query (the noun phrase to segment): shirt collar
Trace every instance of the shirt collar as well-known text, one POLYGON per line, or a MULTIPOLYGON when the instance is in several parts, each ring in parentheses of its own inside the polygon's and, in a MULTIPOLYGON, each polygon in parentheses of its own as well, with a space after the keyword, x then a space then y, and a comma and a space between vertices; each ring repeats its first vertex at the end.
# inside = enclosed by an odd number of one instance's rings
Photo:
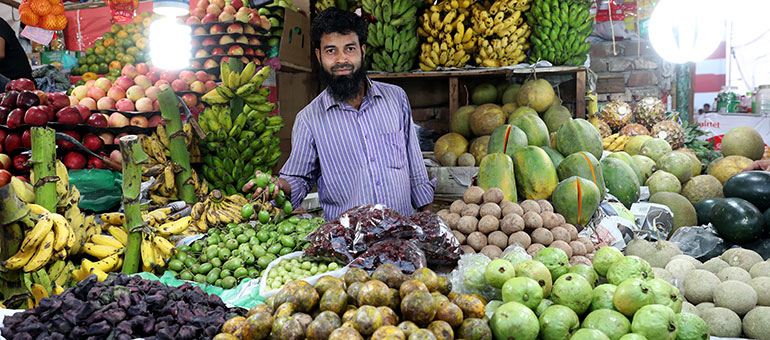
MULTIPOLYGON (((364 102, 368 99, 370 100, 374 98, 384 98, 384 94, 381 88, 367 76, 367 88, 366 92, 364 96, 364 102)), ((327 111, 336 106, 340 106, 344 103, 337 101, 330 96, 327 89, 325 89, 323 93, 323 98, 322 102, 325 109, 327 111)))

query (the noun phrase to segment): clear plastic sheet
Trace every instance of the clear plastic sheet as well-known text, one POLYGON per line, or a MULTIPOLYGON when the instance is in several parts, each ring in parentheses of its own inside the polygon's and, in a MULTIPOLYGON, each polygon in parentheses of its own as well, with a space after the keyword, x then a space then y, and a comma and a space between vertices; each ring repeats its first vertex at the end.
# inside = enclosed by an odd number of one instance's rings
POLYGON ((420 228, 413 224, 410 220, 394 210, 387 208, 383 205, 378 204, 376 205, 366 205, 360 206, 350 209, 342 214, 339 219, 340 224, 355 231, 352 250, 358 252, 365 251, 377 242, 391 238, 412 239, 418 238, 422 236, 422 232, 420 228))
POLYGON ((309 244, 305 251, 306 256, 313 258, 314 257, 347 263, 351 262, 356 257, 356 253, 352 249, 354 233, 353 230, 342 225, 337 222, 332 222, 322 226, 310 233, 307 237, 309 244))
POLYGON ((387 263, 393 264, 406 274, 412 274, 415 270, 428 266, 425 255, 416 242, 393 238, 390 238, 379 242, 373 245, 366 251, 350 263, 350 267, 356 267, 361 268, 371 273, 382 264, 387 263))
POLYGON ((719 256, 731 246, 722 239, 710 224, 703 226, 686 226, 678 228, 672 235, 669 240, 678 246, 684 255, 688 255, 702 262, 708 261, 711 258, 719 256))
POLYGON ((431 212, 420 212, 412 215, 410 219, 413 224, 421 227, 422 231, 421 236, 418 237, 419 242, 419 246, 423 251, 429 264, 454 266, 460 258, 462 254, 460 243, 451 231, 451 230, 438 215, 431 212))

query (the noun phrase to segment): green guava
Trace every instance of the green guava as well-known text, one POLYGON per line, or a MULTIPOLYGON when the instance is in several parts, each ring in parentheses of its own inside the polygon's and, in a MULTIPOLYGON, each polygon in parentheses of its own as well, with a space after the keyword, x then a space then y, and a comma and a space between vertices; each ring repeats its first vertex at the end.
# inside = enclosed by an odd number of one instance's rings
POLYGON ((592 296, 592 300, 590 308, 590 311, 605 309, 616 310, 615 306, 613 302, 613 297, 617 286, 610 284, 602 284, 593 289, 592 296))
POLYGON ((652 304, 641 307, 634 315, 631 327, 632 331, 642 335, 649 339, 662 340, 676 340, 678 331, 676 314, 670 308, 662 305, 652 304))
POLYGON ((553 283, 551 274, 547 267, 540 262, 533 260, 524 260, 514 266, 517 277, 528 277, 536 281, 543 290, 543 297, 546 298, 550 295, 553 283))
POLYGON ((510 279, 515 277, 515 273, 514 266, 508 261, 504 259, 497 259, 492 261, 486 266, 485 273, 485 279, 491 286, 499 289, 502 288, 503 284, 510 279))
POLYGON ((485 267, 478 266, 467 269, 463 275, 466 288, 477 291, 484 290, 487 286, 487 282, 484 275, 485 267))
POLYGON ((616 248, 612 247, 604 247, 597 250, 595 254, 592 262, 594 268, 598 274, 604 277, 612 264, 624 257, 621 251, 616 248))
POLYGON ((551 299, 557 304, 563 305, 572 309, 576 314, 581 315, 587 310, 591 303, 592 297, 592 290, 587 280, 579 274, 569 273, 564 275, 555 282, 552 290, 551 299))
POLYGON ((592 289, 595 287, 598 281, 598 275, 594 269, 590 266, 583 264, 577 264, 570 267, 568 272, 578 274, 584 277, 589 283, 592 289))
POLYGON ((706 340, 710 338, 710 330, 708 324, 701 318, 697 315, 685 312, 682 312, 676 315, 678 331, 677 336, 677 340, 706 340))
POLYGON ((583 328, 587 328, 600 330, 611 340, 617 340, 630 331, 631 323, 624 315, 616 311, 607 309, 601 309, 592 312, 585 317, 581 326, 583 328))
POLYGON ((642 335, 633 333, 628 333, 620 338, 619 340, 648 340, 647 338, 642 335))
POLYGON ((525 260, 530 260, 531 258, 527 253, 523 252, 514 251, 505 255, 503 258, 509 261, 514 266, 521 262, 525 260))
POLYGON ((490 320, 489 324, 493 334, 496 339, 531 340, 537 339, 540 327, 539 322, 534 312, 525 306, 517 302, 508 302, 498 308, 490 320))
POLYGON ((600 331, 595 329, 590 329, 584 328, 575 332, 569 340, 610 340, 605 334, 600 331))
POLYGON ((573 310, 567 307, 559 305, 554 305, 547 308, 539 317, 540 329, 540 338, 543 340, 554 340, 569 339, 573 333, 577 331, 580 327, 580 320, 573 310))
POLYGON ((548 299, 542 299, 540 303, 537 307, 535 311, 535 312, 538 317, 542 315, 542 314, 546 309, 554 304, 555 303, 548 299))
POLYGON ((569 264, 569 259, 566 253, 562 249, 549 247, 541 250, 534 255, 532 259, 543 263, 547 267, 551 274, 553 280, 557 280, 561 276, 568 272, 569 264))
POLYGON ((658 279, 651 279, 646 282, 653 296, 653 304, 658 304, 666 306, 672 309, 676 313, 681 312, 683 299, 682 299, 680 290, 664 280, 658 279))
POLYGON ((636 256, 626 256, 611 265, 607 273, 607 279, 612 284, 618 285, 622 282, 628 279, 633 278, 647 279, 653 277, 652 268, 647 262, 636 256))
POLYGON ((614 293, 613 302, 617 310, 628 317, 633 317, 634 313, 642 307, 651 304, 653 301, 652 293, 644 280, 635 278, 624 281, 619 285, 618 285, 614 293))
POLYGON ((502 288, 502 298, 504 303, 514 301, 522 304, 533 310, 535 310, 543 298, 543 290, 535 280, 527 277, 515 277, 506 281, 502 288))

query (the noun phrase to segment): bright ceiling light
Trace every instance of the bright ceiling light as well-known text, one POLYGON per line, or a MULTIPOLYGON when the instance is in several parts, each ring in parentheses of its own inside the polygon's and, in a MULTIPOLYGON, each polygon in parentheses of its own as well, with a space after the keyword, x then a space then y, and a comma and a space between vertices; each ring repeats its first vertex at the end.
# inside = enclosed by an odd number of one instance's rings
POLYGON ((174 17, 163 17, 152 22, 150 26, 149 43, 150 41, 150 56, 154 65, 162 69, 173 70, 185 68, 189 66, 189 60, 191 57, 191 27, 178 23, 174 17))
POLYGON ((724 39, 725 21, 727 14, 718 7, 719 3, 714 0, 661 0, 654 9, 649 24, 649 35, 652 46, 663 59, 673 63, 697 62, 705 59, 715 51, 724 39))
POLYGON ((185 15, 189 13, 189 1, 185 0, 160 0, 156 1, 153 1, 153 12, 162 15, 171 17, 175 17, 185 15))

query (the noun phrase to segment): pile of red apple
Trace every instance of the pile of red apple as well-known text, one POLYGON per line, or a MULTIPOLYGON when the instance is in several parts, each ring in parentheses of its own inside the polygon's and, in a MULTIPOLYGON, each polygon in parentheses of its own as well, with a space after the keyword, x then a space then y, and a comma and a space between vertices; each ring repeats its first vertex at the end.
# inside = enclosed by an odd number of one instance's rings
MULTIPOLYGON (((108 78, 100 78, 88 81, 84 84, 74 88, 69 99, 69 103, 82 105, 92 110, 116 110, 124 112, 148 112, 159 111, 157 96, 161 91, 171 87, 176 92, 193 92, 202 94, 216 87, 214 77, 202 71, 197 72, 187 71, 164 71, 151 67, 144 63, 140 63, 135 66, 129 64, 123 67, 121 74, 113 84, 108 78)), ((187 105, 192 108, 199 104, 196 94, 189 93, 182 96, 187 105)))
MULTIPOLYGON (((271 27, 271 23, 266 16, 260 16, 256 9, 251 9, 245 6, 242 0, 199 0, 195 8, 191 10, 190 14, 185 20, 186 25, 195 25, 222 22, 228 22, 235 21, 243 23, 248 23, 268 31, 271 27)), ((253 33, 244 32, 248 34, 255 34, 253 33)), ((197 32, 193 34, 199 35, 197 32)))

